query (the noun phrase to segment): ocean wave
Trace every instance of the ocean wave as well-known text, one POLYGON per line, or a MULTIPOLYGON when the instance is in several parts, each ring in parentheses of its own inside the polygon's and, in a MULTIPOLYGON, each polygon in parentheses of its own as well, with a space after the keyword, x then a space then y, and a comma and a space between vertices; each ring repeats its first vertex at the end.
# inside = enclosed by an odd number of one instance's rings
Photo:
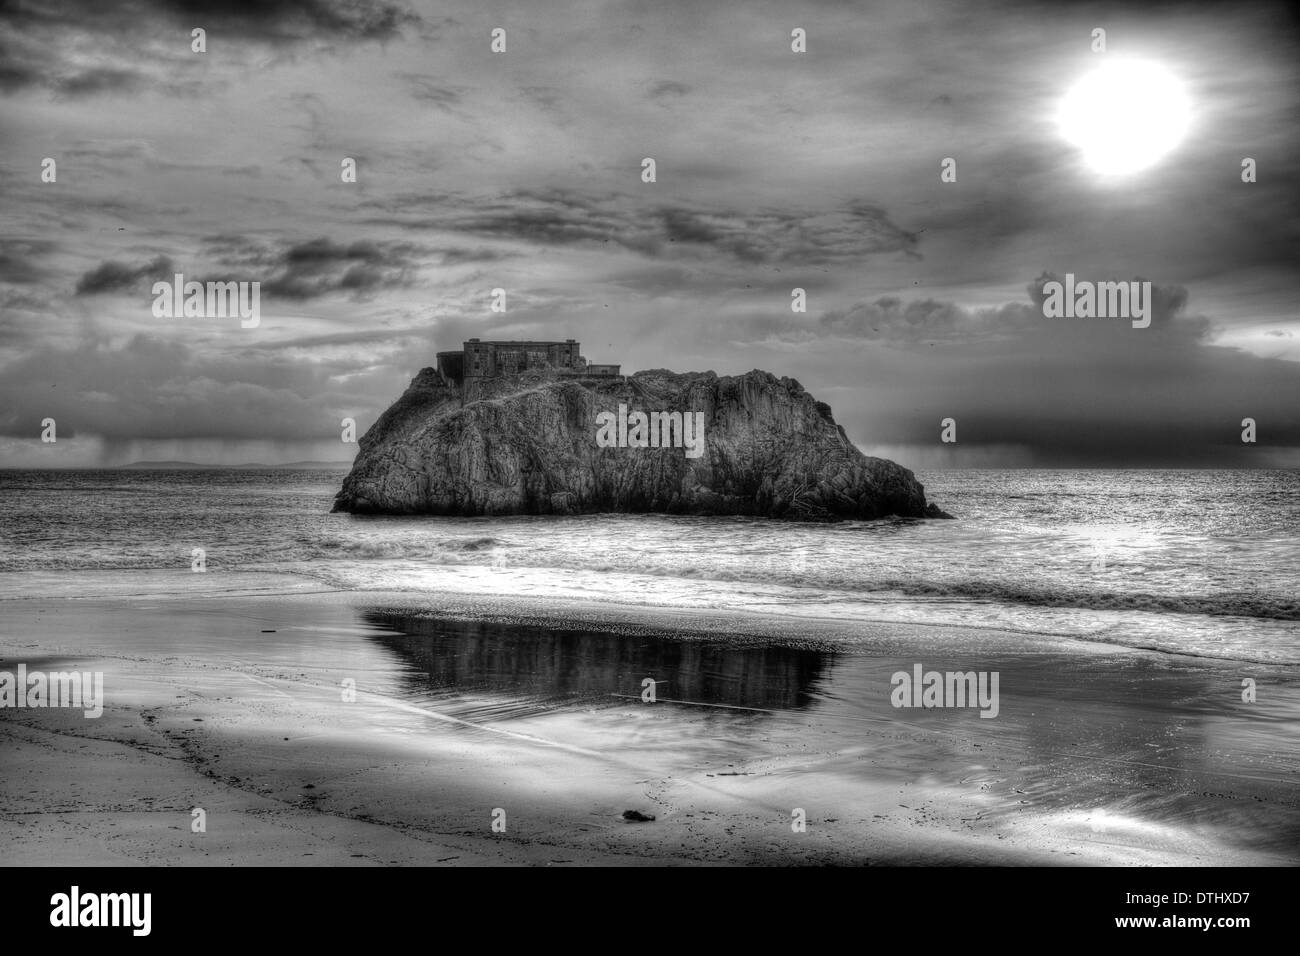
POLYGON ((893 591, 914 597, 947 597, 1013 603, 1044 607, 1079 608, 1091 610, 1148 611, 1198 614, 1212 616, 1250 617, 1282 621, 1300 621, 1300 601, 1290 597, 1244 593, 1232 593, 1201 595, 1173 595, 1095 590, 1062 590, 1028 586, 1017 586, 976 580, 957 582, 880 582, 862 589, 872 591, 893 591))
MULTIPOLYGON (((775 585, 806 596, 811 592, 835 592, 862 597, 876 596, 991 603, 1034 607, 1102 611, 1130 611, 1190 614, 1214 617, 1237 617, 1286 622, 1300 621, 1300 600, 1290 593, 1228 592, 1174 594, 1063 586, 1059 580, 1021 583, 977 578, 947 580, 887 577, 868 579, 823 569, 800 572, 777 569, 767 562, 757 562, 751 567, 704 566, 694 563, 652 565, 637 559, 619 559, 604 555, 575 561, 571 555, 523 555, 490 537, 433 544, 416 548, 395 542, 348 542, 347 552, 360 559, 390 559, 397 563, 481 567, 487 564, 483 550, 506 557, 505 565, 519 569, 579 572, 585 574, 628 574, 701 583, 775 585)), ((371 581, 380 568, 358 569, 357 581, 371 581)), ((349 581, 347 567, 333 567, 335 581, 349 581)))
MULTIPOLYGON (((1179 594, 1074 585, 1078 578, 1059 575, 1012 581, 1005 578, 946 576, 941 569, 922 569, 916 576, 902 577, 877 567, 875 574, 861 567, 791 569, 783 557, 708 563, 690 551, 650 557, 644 554, 600 552, 589 555, 511 544, 493 535, 426 538, 300 538, 281 547, 213 546, 207 552, 208 567, 214 570, 280 567, 327 569, 339 585, 365 588, 384 575, 385 568, 446 567, 482 568, 492 566, 600 575, 632 574, 649 578, 719 584, 779 586, 809 600, 814 592, 835 592, 864 598, 897 596, 932 601, 948 600, 1046 608, 1191 614, 1212 617, 1236 617, 1283 622, 1300 622, 1300 599, 1291 591, 1190 590, 1179 594)), ((124 552, 105 549, 50 553, 31 551, 0 555, 0 571, 54 570, 173 569, 190 566, 190 546, 170 547, 165 554, 150 548, 124 552)))
POLYGON ((343 541, 338 551, 359 559, 385 559, 455 565, 485 565, 485 552, 503 556, 510 566, 598 573, 623 573, 703 582, 773 584, 802 590, 815 589, 862 594, 892 594, 925 599, 955 599, 1031 606, 1093 610, 1162 612, 1300 622, 1300 600, 1288 593, 1222 591, 1211 593, 1164 594, 1157 592, 1064 586, 1059 579, 1025 583, 977 578, 942 580, 885 576, 863 579, 857 572, 820 568, 794 572, 777 560, 757 559, 747 566, 700 565, 684 553, 665 564, 647 562, 641 554, 577 556, 572 553, 531 553, 490 537, 420 543, 385 541, 343 541))
POLYGON ((374 559, 378 560, 389 559, 406 560, 435 559, 462 554, 470 555, 499 548, 503 543, 492 536, 436 539, 420 542, 403 539, 347 538, 327 538, 321 540, 302 536, 298 539, 308 552, 318 549, 326 560, 335 560, 342 556, 362 560, 374 559))

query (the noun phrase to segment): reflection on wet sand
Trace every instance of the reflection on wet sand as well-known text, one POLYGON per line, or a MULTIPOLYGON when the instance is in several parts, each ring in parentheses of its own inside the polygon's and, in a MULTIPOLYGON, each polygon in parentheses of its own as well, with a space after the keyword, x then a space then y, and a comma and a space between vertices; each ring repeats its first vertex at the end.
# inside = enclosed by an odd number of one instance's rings
POLYGON ((707 740, 726 740, 729 748, 775 786, 781 779, 818 780, 821 789, 853 804, 887 779, 905 787, 924 782, 979 805, 970 828, 995 832, 1028 825, 1083 841, 1138 847, 1159 843, 1190 847, 1211 837, 1264 853, 1292 856, 1300 842, 1300 800, 1295 787, 1300 757, 1284 740, 1296 740, 1300 687, 1286 674, 1274 678, 1269 705, 1240 706, 1233 666, 1134 655, 989 650, 879 656, 867 648, 832 652, 771 643, 713 641, 435 618, 384 611, 365 611, 371 640, 394 652, 405 669, 408 696, 440 701, 439 708, 471 721, 525 720, 595 706, 638 708, 643 678, 656 679, 656 699, 667 703, 648 738, 640 722, 604 721, 601 745, 632 760, 652 751, 660 773, 699 771, 720 756, 707 740), (919 664, 941 670, 998 670, 1001 678, 1001 712, 995 720, 980 719, 978 708, 896 709, 890 704, 891 676, 919 664))
POLYGON ((810 706, 836 655, 827 652, 770 644, 748 644, 623 635, 574 629, 530 628, 488 622, 439 619, 373 610, 363 613, 367 624, 387 629, 368 638, 396 652, 410 667, 411 691, 437 695, 451 690, 507 693, 552 702, 567 698, 602 699, 617 695, 641 696, 643 679, 654 679, 658 698, 759 709, 797 710, 810 706))

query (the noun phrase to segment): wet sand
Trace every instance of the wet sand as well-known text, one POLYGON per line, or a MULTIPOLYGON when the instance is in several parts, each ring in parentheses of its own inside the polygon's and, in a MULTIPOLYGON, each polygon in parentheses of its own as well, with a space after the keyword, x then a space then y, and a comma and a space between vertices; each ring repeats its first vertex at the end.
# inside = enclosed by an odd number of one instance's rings
POLYGON ((107 573, 0 575, 0 669, 103 671, 106 703, 98 720, 67 709, 0 708, 0 836, 8 864, 526 864, 926 864, 1295 865, 1300 856, 1300 682, 1293 668, 1237 664, 977 628, 874 625, 517 598, 335 591, 289 575, 107 573), (981 719, 978 709, 896 709, 890 705, 890 675, 920 662, 927 669, 999 672, 999 716, 981 719), (1241 678, 1258 681, 1258 702, 1241 702, 1241 678), (639 698, 646 677, 657 680, 654 704, 639 698), (191 832, 193 808, 206 812, 206 832, 191 832), (626 822, 625 809, 655 815, 654 822, 626 822), (806 817, 806 832, 791 829, 796 807, 806 817), (494 810, 504 810, 504 832, 493 832, 494 810))

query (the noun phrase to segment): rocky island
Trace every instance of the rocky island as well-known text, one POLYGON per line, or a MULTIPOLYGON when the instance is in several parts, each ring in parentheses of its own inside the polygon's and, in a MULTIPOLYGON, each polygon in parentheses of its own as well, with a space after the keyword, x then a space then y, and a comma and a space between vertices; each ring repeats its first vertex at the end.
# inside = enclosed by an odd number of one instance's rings
POLYGON ((470 342, 462 352, 438 353, 438 367, 421 370, 404 393, 360 439, 358 456, 335 501, 333 511, 379 514, 479 515, 650 512, 702 515, 747 515, 804 521, 901 517, 951 517, 926 501, 923 488, 911 471, 893 462, 863 455, 835 422, 828 406, 809 395, 797 381, 757 370, 736 376, 651 370, 623 376, 616 365, 592 365, 579 355, 577 342, 470 342))

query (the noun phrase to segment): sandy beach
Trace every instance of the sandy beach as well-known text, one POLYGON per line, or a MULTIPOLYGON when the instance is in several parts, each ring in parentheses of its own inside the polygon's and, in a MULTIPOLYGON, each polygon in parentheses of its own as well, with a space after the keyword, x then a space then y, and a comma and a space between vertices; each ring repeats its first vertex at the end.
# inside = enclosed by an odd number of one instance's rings
POLYGON ((0 834, 9 864, 657 864, 1294 864, 1300 856, 1300 754, 1280 741, 1296 739, 1300 687, 1289 669, 1242 665, 983 629, 866 625, 558 601, 334 590, 288 575, 79 574, 75 586, 53 573, 0 575, 0 669, 103 671, 106 703, 98 720, 71 709, 0 708, 5 770, 0 788, 0 834), (1002 695, 996 720, 974 709, 894 708, 889 675, 918 663, 939 670, 997 668, 1002 695), (1257 679, 1259 700, 1241 703, 1241 677, 1257 679), (640 699, 644 678, 657 680, 654 704, 640 699), (656 817, 651 823, 623 820, 627 809, 656 817), (191 830, 196 807, 205 813, 205 831, 191 830))

